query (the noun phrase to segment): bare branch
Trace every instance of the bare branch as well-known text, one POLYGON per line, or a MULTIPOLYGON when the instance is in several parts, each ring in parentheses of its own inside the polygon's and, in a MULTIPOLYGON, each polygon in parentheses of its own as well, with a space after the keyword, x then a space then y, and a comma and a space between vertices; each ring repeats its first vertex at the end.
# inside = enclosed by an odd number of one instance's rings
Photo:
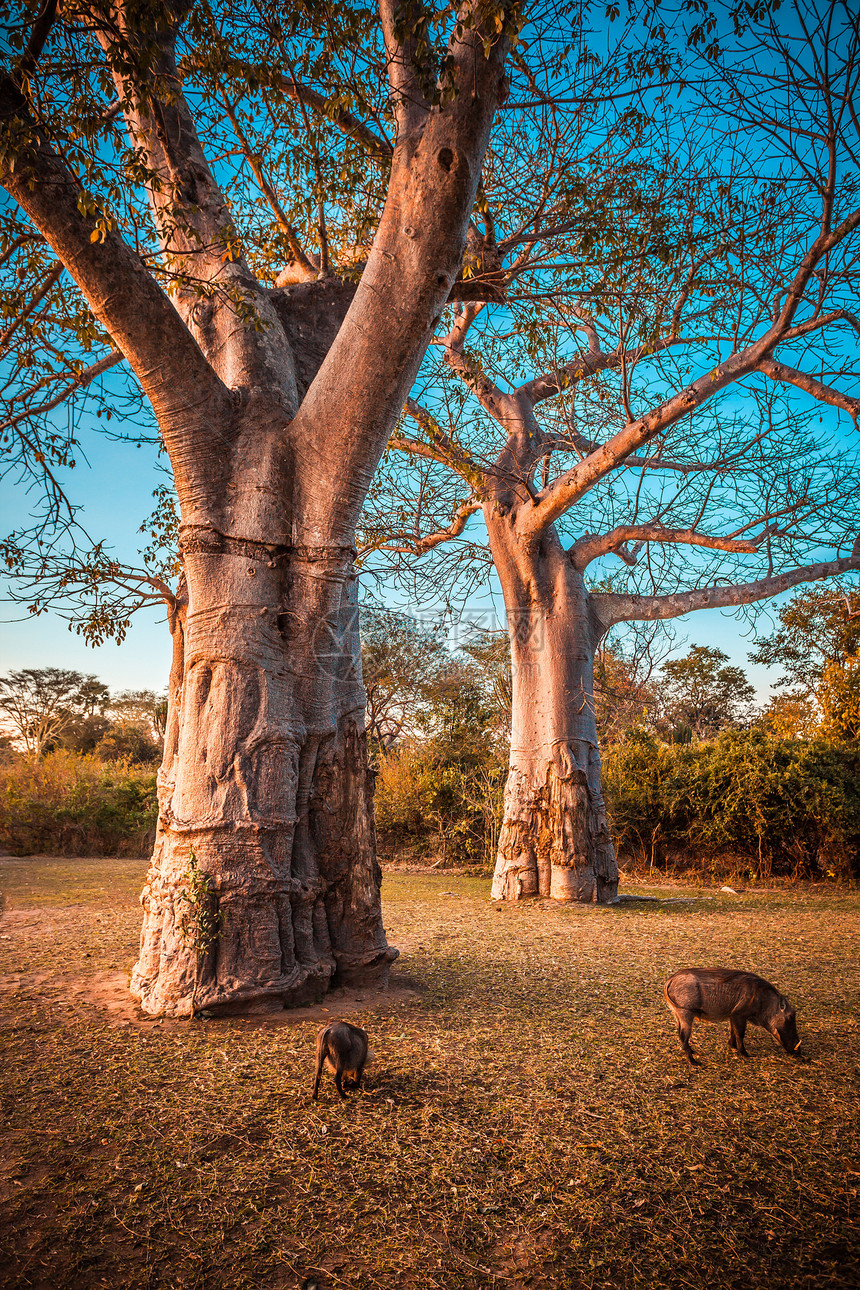
POLYGON ((522 427, 522 418, 518 398, 502 391, 481 367, 469 360, 463 352, 468 331, 483 307, 483 303, 469 301, 456 316, 450 332, 435 343, 444 347, 446 364, 456 372, 485 408, 497 421, 512 433, 517 433, 522 427))
POLYGON ((479 499, 471 498, 458 505, 451 523, 446 529, 436 531, 409 544, 397 544, 397 540, 383 542, 363 548, 359 555, 363 556, 374 550, 382 550, 395 554, 405 554, 420 556, 440 545, 461 535, 464 530, 470 516, 481 509, 482 503, 479 499))
POLYGON ((629 367, 647 358, 679 345, 701 344, 711 340, 711 336, 693 337, 669 336, 651 345, 644 345, 628 351, 619 345, 615 350, 607 351, 592 349, 559 368, 535 378, 521 386, 517 392, 525 396, 533 404, 558 395, 575 383, 603 371, 619 369, 624 364, 629 367))
POLYGON ((845 395, 811 376, 772 359, 765 359, 759 363, 758 370, 772 380, 793 385, 803 390, 817 400, 847 411, 857 426, 860 413, 860 399, 845 395))
POLYGON ((597 557, 610 553, 614 553, 628 541, 646 544, 651 542, 680 544, 738 553, 756 553, 767 535, 766 531, 755 539, 744 540, 728 537, 720 537, 701 534, 692 529, 672 530, 657 523, 641 525, 620 525, 604 535, 588 535, 578 540, 570 549, 569 554, 575 566, 582 571, 597 557))
POLYGON ((753 372, 769 359, 774 348, 783 340, 817 263, 856 228, 860 227, 860 209, 848 216, 834 231, 823 231, 805 256, 786 295, 786 301, 778 318, 762 336, 640 418, 630 422, 615 436, 537 495, 533 509, 523 514, 520 530, 522 538, 533 538, 544 528, 555 521, 610 471, 624 461, 631 453, 685 416, 690 415, 721 390, 753 372))
POLYGON ((845 310, 840 309, 808 320, 788 329, 782 337, 783 341, 799 338, 830 325, 838 321, 846 321, 860 336, 860 320, 853 314, 845 310))
POLYGON ((400 443, 390 442, 400 450, 409 450, 404 445, 415 443, 416 455, 430 456, 451 468, 474 487, 476 483, 481 483, 484 479, 484 472, 463 448, 454 440, 450 434, 445 432, 431 413, 410 397, 406 403, 406 410, 423 430, 430 442, 431 452, 420 453, 421 442, 403 439, 400 443))
POLYGON ((608 593, 591 593, 595 611, 606 629, 620 621, 651 620, 674 618, 695 610, 745 605, 773 596, 802 583, 816 581, 860 568, 860 538, 857 538, 850 556, 791 569, 750 583, 734 585, 715 585, 705 588, 661 596, 608 593))

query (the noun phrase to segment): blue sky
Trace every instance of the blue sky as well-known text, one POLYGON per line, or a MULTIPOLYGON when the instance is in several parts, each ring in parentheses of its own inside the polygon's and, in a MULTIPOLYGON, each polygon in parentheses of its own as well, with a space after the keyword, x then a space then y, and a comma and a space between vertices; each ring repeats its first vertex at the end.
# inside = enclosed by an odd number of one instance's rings
MULTIPOLYGON (((160 691, 167 683, 172 645, 164 613, 146 609, 134 618, 132 628, 121 647, 112 641, 94 650, 57 614, 50 612, 34 617, 26 614, 25 608, 0 604, 0 672, 23 667, 63 666, 95 674, 113 689, 147 688, 160 691)), ((165 477, 156 470, 155 448, 114 441, 95 431, 91 421, 84 423, 80 435, 86 458, 81 457, 74 471, 66 472, 70 496, 80 508, 80 518, 94 538, 105 537, 117 554, 136 562, 138 550, 146 541, 136 530, 153 509, 152 491, 165 477)), ((8 478, 0 486, 0 511, 6 531, 27 518, 32 500, 8 478)))
MULTIPOLYGON (((0 672, 23 667, 64 666, 95 674, 114 690, 132 688, 163 689, 167 683, 171 652, 169 631, 162 610, 144 610, 135 616, 125 641, 120 647, 113 641, 93 649, 54 612, 35 617, 9 604, 0 607, 0 672)), ((70 473, 70 491, 81 508, 81 516, 93 537, 105 537, 118 555, 133 561, 145 539, 136 531, 153 508, 152 491, 165 477, 156 470, 156 455, 152 446, 139 447, 106 439, 89 425, 81 435, 87 458, 70 473)), ((778 672, 748 663, 750 625, 723 611, 712 609, 675 620, 679 643, 716 645, 745 670, 764 700, 778 672)), ((0 506, 6 527, 26 517, 30 500, 6 480, 0 490, 0 506)), ((475 617, 488 627, 494 618, 502 626, 502 600, 500 592, 472 598, 465 617, 475 617)), ((764 620, 760 630, 768 630, 764 620)))

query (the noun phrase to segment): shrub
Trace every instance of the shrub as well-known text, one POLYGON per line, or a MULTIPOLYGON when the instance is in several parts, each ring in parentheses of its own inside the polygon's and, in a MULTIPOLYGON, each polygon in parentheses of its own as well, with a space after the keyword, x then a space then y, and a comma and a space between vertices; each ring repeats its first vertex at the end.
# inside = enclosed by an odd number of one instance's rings
POLYGON ((0 766, 0 844, 13 854, 115 855, 146 856, 152 845, 157 816, 156 771, 125 762, 104 762, 94 756, 59 750, 38 760, 20 756, 0 766))
POLYGON ((435 851, 439 863, 472 863, 493 865, 500 821, 505 768, 483 747, 470 757, 454 751, 441 740, 433 739, 425 741, 406 740, 379 756, 375 803, 377 827, 383 846, 399 848, 414 846, 435 851))
POLYGON ((604 785, 616 848, 639 864, 683 863, 693 855, 705 860, 732 852, 748 857, 749 877, 766 878, 772 875, 847 877, 857 872, 860 849, 860 749, 819 739, 806 741, 774 738, 761 729, 724 731, 712 741, 684 746, 667 746, 646 732, 636 732, 609 751, 604 760, 604 785))

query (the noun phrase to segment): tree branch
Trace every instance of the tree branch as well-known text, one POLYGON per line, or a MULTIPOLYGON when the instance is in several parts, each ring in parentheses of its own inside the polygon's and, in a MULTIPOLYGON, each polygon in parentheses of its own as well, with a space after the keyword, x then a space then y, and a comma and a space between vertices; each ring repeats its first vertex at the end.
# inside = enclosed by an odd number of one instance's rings
POLYGON ((637 363, 642 359, 654 355, 674 346, 706 342, 710 337, 667 337, 649 346, 641 346, 626 352, 621 346, 608 352, 593 348, 560 368, 532 379, 519 388, 517 393, 525 396, 533 404, 560 394, 572 384, 602 371, 620 368, 624 362, 628 367, 637 363))
POLYGON ((378 5, 388 65, 387 70, 397 131, 398 142, 412 132, 419 131, 427 119, 430 107, 421 84, 421 77, 418 63, 422 50, 428 49, 429 41, 426 29, 426 9, 420 0, 380 0, 378 5))
POLYGON ((24 420, 29 420, 52 410, 61 404, 76 390, 85 388, 106 371, 122 361, 123 355, 118 351, 113 351, 84 370, 72 381, 63 388, 60 393, 37 407, 28 409, 0 423, 0 432, 6 431, 24 420))
POLYGON ((854 314, 841 309, 806 321, 788 329, 782 337, 783 341, 799 338, 830 325, 838 321, 846 321, 860 336, 860 320, 854 314))
POLYGON ((289 382, 293 359, 273 306, 245 261, 226 198, 211 170, 183 89, 175 58, 176 26, 159 19, 159 9, 133 8, 130 0, 119 0, 115 28, 102 18, 94 19, 94 33, 105 53, 120 98, 132 144, 144 156, 149 172, 147 194, 167 264, 179 279, 174 302, 228 387, 246 386, 261 379, 283 388, 287 415, 294 413, 298 395, 289 382), (220 290, 216 309, 203 310, 202 326, 198 319, 201 290, 211 298, 216 284, 220 290), (249 327, 247 314, 255 314, 260 328, 249 327))
POLYGON ((303 280, 315 280, 318 276, 318 270, 308 258, 293 227, 290 223, 273 188, 261 166, 259 155, 253 152, 241 127, 232 105, 224 90, 219 85, 219 93, 243 154, 276 219, 278 226, 288 242, 294 263, 297 267, 303 280))
POLYGON ((412 543, 403 545, 395 545, 388 541, 363 548, 359 554, 363 555, 375 550, 382 550, 397 554, 405 554, 420 556, 439 545, 461 535, 470 516, 481 509, 482 501, 471 497, 459 505, 448 528, 436 531, 412 543))
POLYGON ((420 441, 402 439, 400 443, 391 443, 400 450, 412 451, 405 446, 415 444, 416 455, 431 456, 457 473, 473 487, 484 483, 485 473, 461 446, 455 442, 451 436, 443 430, 431 413, 410 397, 406 403, 406 409, 409 414, 424 431, 430 441, 431 452, 422 453, 420 441))
POLYGON ((18 74, 25 78, 29 77, 35 69, 51 30, 56 20, 58 8, 58 0, 45 0, 31 32, 26 49, 18 65, 18 74))
POLYGON ((791 384, 805 391, 817 400, 842 409, 848 412, 857 427, 860 414, 860 399, 845 395, 811 376, 772 359, 764 359, 758 365, 758 370, 770 379, 778 382, 791 384))
POLYGON ((151 402, 165 434, 183 440, 204 427, 208 412, 214 412, 216 403, 227 411, 230 396, 213 372, 176 310, 138 257, 112 228, 59 158, 33 120, 28 105, 10 77, 0 77, 0 122, 27 130, 27 142, 13 159, 8 153, 0 170, 0 181, 33 222, 83 292, 93 312, 131 366, 151 402), (164 363, 165 353, 174 357, 170 366, 164 363))
POLYGON ((463 352, 466 338, 469 329, 483 307, 483 303, 472 301, 465 304, 461 312, 455 316, 454 324, 447 335, 436 342, 445 349, 445 360, 450 369, 456 372, 490 415, 510 432, 516 434, 522 432, 522 416, 519 402, 516 396, 503 392, 487 374, 484 369, 468 359, 463 352))
MULTIPOLYGON (((332 123, 345 135, 364 146, 370 153, 390 157, 393 152, 392 144, 387 138, 374 132, 356 116, 321 93, 287 76, 276 68, 264 65, 255 65, 242 60, 231 60, 218 71, 254 82, 262 88, 270 88, 311 109, 332 123)), ((181 61, 180 68, 192 72, 204 73, 209 70, 193 57, 181 61)))
POLYGON ((9 340, 17 329, 34 311, 59 279, 64 269, 63 263, 58 263, 51 269, 41 285, 30 299, 25 307, 12 321, 0 337, 0 355, 4 352, 9 340))
POLYGON ((722 551, 755 554, 767 535, 766 531, 757 538, 746 540, 727 537, 723 538, 701 534, 692 529, 682 530, 667 529, 658 523, 654 524, 618 526, 604 535, 587 535, 574 543, 569 552, 570 557, 577 569, 584 570, 588 564, 598 557, 618 550, 625 542, 632 541, 643 544, 652 542, 689 545, 722 551))
POLYGON ((744 605, 768 598, 804 582, 812 582, 860 568, 860 538, 857 538, 850 556, 824 562, 803 566, 748 583, 731 586, 715 585, 701 589, 661 596, 629 595, 614 593, 593 593, 591 598, 597 615, 606 629, 621 621, 671 619, 696 610, 744 605))
MULTIPOLYGON (((329 503, 319 515, 320 492, 296 498, 296 508, 315 543, 333 527, 346 532, 357 520, 371 476, 395 420, 404 405, 426 349, 456 279, 494 113, 505 92, 504 69, 509 37, 484 31, 480 0, 467 0, 449 44, 446 62, 454 95, 428 114, 421 108, 421 132, 409 132, 417 119, 412 108, 407 113, 410 130, 398 136, 390 173, 388 194, 367 264, 346 317, 304 399, 290 431, 305 453, 311 452, 341 501, 340 516, 334 517, 329 503), (465 28, 461 21, 468 14, 475 16, 475 27, 465 28), (348 384, 343 381, 344 370, 354 374, 348 384)), ((393 23, 394 0, 383 0, 389 26, 393 23)))

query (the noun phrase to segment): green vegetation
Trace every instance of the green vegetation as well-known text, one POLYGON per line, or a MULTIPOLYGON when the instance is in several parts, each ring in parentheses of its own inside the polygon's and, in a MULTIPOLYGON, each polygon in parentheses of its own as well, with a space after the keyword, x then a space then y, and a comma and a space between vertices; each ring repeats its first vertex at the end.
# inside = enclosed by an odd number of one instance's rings
POLYGON ((408 988, 346 1014, 369 1032, 378 1061, 367 1069, 367 1092, 340 1105, 329 1083, 318 1105, 311 1104, 314 1036, 322 1018, 336 1017, 345 1001, 335 993, 318 1017, 113 1023, 82 990, 125 979, 138 945, 140 862, 2 861, 0 872, 11 908, 0 925, 3 1091, 5 1154, 1 1174, 0 1284, 147 1287, 355 1290, 431 1287, 458 1290, 517 1285, 563 1290, 717 1285, 822 1290, 854 1284, 860 1271, 858 1230, 860 894, 841 891, 706 897, 691 889, 642 887, 660 902, 611 908, 489 903, 486 880, 452 875, 388 875, 383 886, 386 928, 402 952, 392 983, 408 988), (682 1060, 660 987, 672 969, 699 962, 750 968, 777 982, 795 1004, 808 1063, 790 1061, 762 1031, 750 1031, 748 1063, 729 1057, 723 1027, 696 1028, 703 1067, 691 1072, 682 1060))
POLYGON ((632 732, 623 744, 615 745, 604 758, 604 784, 617 848, 638 867, 679 869, 698 868, 725 874, 727 866, 748 879, 767 879, 772 876, 848 878, 857 873, 860 850, 860 745, 772 738, 760 729, 724 731, 712 741, 683 746, 662 744, 648 731, 632 732))
MULTIPOLYGON (((628 873, 679 873, 694 871, 746 880, 786 877, 846 881, 860 874, 860 745, 815 740, 778 739, 759 729, 727 729, 709 742, 666 744, 651 730, 636 727, 604 753, 604 787, 615 845, 628 873)), ((432 742, 400 744, 380 759, 376 801, 381 843, 385 857, 429 856, 435 861, 492 866, 501 818, 505 768, 491 747, 468 765, 465 758, 432 742)))
MULTIPOLYGON (((857 744, 776 738, 757 728, 724 730, 712 741, 680 745, 663 743, 651 730, 633 729, 604 755, 604 782, 615 842, 629 873, 680 873, 694 871, 746 880, 785 877, 845 881, 858 874, 860 851, 860 748, 857 744)), ((377 755, 376 815, 383 859, 492 869, 500 824, 506 768, 499 743, 468 722, 470 694, 457 690, 454 717, 431 736, 403 740, 377 755)), ((0 846, 14 854, 146 856, 151 848, 157 816, 155 771, 129 762, 103 762, 95 756, 59 751, 37 761, 18 756, 0 766, 0 846)))
POLYGON ((63 855, 147 855, 152 847, 157 815, 156 770, 125 761, 105 762, 95 756, 59 750, 38 759, 16 755, 0 765, 0 847, 16 855, 39 853, 63 855))
MULTIPOLYGON (((617 850, 628 874, 697 872, 743 881, 776 877, 844 881, 860 876, 860 672, 857 587, 847 584, 801 590, 779 610, 780 628, 770 637, 757 638, 755 659, 786 668, 777 696, 757 718, 750 711, 752 690, 742 672, 718 649, 692 645, 686 657, 669 658, 655 671, 650 637, 626 650, 615 640, 606 642, 597 657, 595 700, 603 744, 604 788, 617 850)), ((510 727, 511 677, 507 633, 484 633, 458 654, 450 653, 440 632, 390 610, 368 610, 363 617, 363 666, 368 689, 368 731, 376 773, 376 818, 382 856, 387 861, 492 869, 501 825, 510 727)), ((136 743, 155 752, 164 712, 155 695, 145 690, 110 696, 100 681, 68 673, 89 704, 105 704, 86 720, 107 725, 92 755, 58 749, 37 760, 8 752, 0 766, 0 846, 14 853, 147 855, 157 814, 154 769, 137 763, 136 743)), ((56 668, 32 674, 47 693, 56 668)), ((61 738, 72 739, 81 725, 71 721, 61 738)))

